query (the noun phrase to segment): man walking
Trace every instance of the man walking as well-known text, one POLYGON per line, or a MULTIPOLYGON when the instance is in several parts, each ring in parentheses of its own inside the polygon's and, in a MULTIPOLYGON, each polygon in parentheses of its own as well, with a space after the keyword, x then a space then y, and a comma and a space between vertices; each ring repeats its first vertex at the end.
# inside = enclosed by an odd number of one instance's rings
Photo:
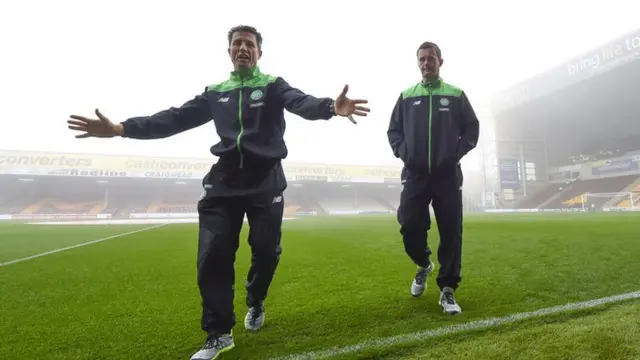
POLYGON ((202 300, 202 328, 208 335, 204 345, 191 359, 213 359, 234 347, 232 330, 236 322, 233 303, 234 297, 234 263, 244 216, 248 218, 250 229, 248 241, 252 250, 251 264, 246 283, 248 312, 245 318, 245 327, 249 330, 258 330, 264 323, 264 302, 281 254, 280 238, 284 205, 283 192, 287 186, 281 162, 288 153, 283 137, 285 129, 284 109, 308 120, 329 119, 336 115, 348 117, 354 123, 352 115, 366 116, 370 110, 362 105, 368 101, 346 98, 347 85, 336 99, 312 97, 291 86, 282 78, 262 73, 256 64, 262 55, 262 35, 252 26, 237 26, 228 33, 228 53, 234 66, 229 79, 219 84, 207 86, 203 93, 179 107, 162 111, 150 116, 134 117, 120 123, 113 123, 96 109, 97 120, 75 115, 68 121, 70 129, 84 131, 78 138, 118 136, 135 139, 161 139, 202 125, 213 119, 221 141, 210 149, 219 159, 203 179, 204 194, 198 203, 199 221, 199 242, 197 262, 198 283, 202 300))
POLYGON ((440 242, 437 255, 440 266, 436 282, 440 289, 439 303, 446 314, 459 314, 461 310, 454 297, 454 292, 460 283, 462 234, 462 189, 463 177, 459 160, 476 146, 479 135, 479 122, 464 91, 443 81, 440 77, 439 70, 443 63, 440 48, 434 43, 426 42, 421 44, 417 52, 418 65, 422 75, 422 81, 402 92, 393 110, 388 130, 388 140, 395 156, 405 163, 401 173, 402 191, 397 216, 406 253, 418 267, 411 289, 411 294, 416 298, 425 292, 427 276, 434 270, 434 265, 430 258, 431 252, 427 242, 427 233, 431 226, 429 204, 433 206, 440 235, 440 242))

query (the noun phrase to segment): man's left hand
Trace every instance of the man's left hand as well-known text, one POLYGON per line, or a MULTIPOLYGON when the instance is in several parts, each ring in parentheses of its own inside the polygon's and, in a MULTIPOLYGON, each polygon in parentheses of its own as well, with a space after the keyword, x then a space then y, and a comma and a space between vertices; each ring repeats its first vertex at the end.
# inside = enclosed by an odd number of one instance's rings
POLYGON ((367 100, 359 99, 354 100, 346 97, 346 94, 350 86, 345 85, 340 95, 336 98, 335 103, 335 111, 337 115, 341 116, 348 117, 351 122, 355 124, 358 123, 354 120, 352 115, 363 116, 367 116, 367 113, 371 110, 367 107, 359 105, 362 104, 366 104, 369 102, 367 100))

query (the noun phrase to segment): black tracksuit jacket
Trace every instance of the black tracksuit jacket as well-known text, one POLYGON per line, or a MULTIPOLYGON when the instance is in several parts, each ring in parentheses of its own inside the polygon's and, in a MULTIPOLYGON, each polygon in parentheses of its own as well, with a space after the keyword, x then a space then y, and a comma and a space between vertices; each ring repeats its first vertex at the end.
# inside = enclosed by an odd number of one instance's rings
MULTIPOLYGON (((289 154, 284 141, 285 124, 284 109, 308 120, 328 120, 334 116, 332 98, 317 98, 306 94, 290 85, 281 77, 276 77, 262 73, 258 66, 243 72, 233 71, 229 79, 219 84, 207 86, 204 92, 179 107, 173 107, 150 116, 132 117, 123 122, 124 137, 136 139, 158 139, 168 137, 202 125, 213 119, 220 141, 211 147, 211 153, 221 158, 213 168, 224 174, 223 186, 225 195, 241 195, 252 189, 258 191, 270 186, 287 187, 280 161, 289 154), (264 178, 275 170, 278 174, 265 184, 264 178)), ((203 181, 203 185, 211 184, 210 173, 203 181)))
POLYGON ((389 142, 395 156, 403 161, 406 169, 413 172, 428 174, 432 174, 451 169, 455 169, 461 158, 476 146, 479 136, 479 122, 473 109, 464 91, 439 79, 431 83, 419 83, 403 91, 400 95, 393 110, 387 134, 389 142))

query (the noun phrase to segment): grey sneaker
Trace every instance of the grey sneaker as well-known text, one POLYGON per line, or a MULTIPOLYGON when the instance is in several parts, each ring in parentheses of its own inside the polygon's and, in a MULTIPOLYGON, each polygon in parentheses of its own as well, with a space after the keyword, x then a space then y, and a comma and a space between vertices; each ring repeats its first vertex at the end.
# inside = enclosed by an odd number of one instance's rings
POLYGON ((434 264, 430 259, 430 265, 426 268, 418 267, 417 271, 411 286, 411 296, 418 297, 422 295, 426 289, 427 286, 426 283, 428 276, 434 270, 434 264))
POLYGON ((457 303, 454 297, 454 290, 449 287, 444 287, 440 294, 439 302, 444 312, 450 315, 454 315, 458 314, 462 312, 460 307, 457 303))
POLYGON ((203 347, 192 356, 190 360, 211 360, 218 359, 221 354, 228 351, 233 349, 235 346, 232 334, 222 334, 224 335, 212 336, 208 337, 203 347))
POLYGON ((255 331, 262 327, 264 323, 265 317, 265 312, 264 305, 261 301, 260 305, 249 308, 244 320, 245 328, 250 331, 255 331))

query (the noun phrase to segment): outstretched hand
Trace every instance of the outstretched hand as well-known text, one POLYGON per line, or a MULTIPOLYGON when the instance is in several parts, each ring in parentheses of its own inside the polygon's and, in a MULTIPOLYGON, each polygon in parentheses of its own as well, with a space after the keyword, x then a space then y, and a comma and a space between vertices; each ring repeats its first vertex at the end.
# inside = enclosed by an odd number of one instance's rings
POLYGON ((369 102, 366 100, 358 99, 354 100, 347 98, 346 94, 350 86, 345 85, 342 91, 335 101, 335 111, 337 115, 341 116, 348 117, 352 123, 357 124, 352 115, 367 116, 367 113, 371 110, 367 107, 359 105, 361 104, 366 104, 369 102))
POLYGON ((112 122, 97 109, 94 111, 98 119, 92 119, 78 115, 70 115, 71 120, 66 121, 69 125, 68 128, 72 130, 82 131, 85 133, 74 136, 77 138, 86 138, 90 137, 107 138, 118 136, 122 136, 122 126, 119 124, 115 124, 112 122))

